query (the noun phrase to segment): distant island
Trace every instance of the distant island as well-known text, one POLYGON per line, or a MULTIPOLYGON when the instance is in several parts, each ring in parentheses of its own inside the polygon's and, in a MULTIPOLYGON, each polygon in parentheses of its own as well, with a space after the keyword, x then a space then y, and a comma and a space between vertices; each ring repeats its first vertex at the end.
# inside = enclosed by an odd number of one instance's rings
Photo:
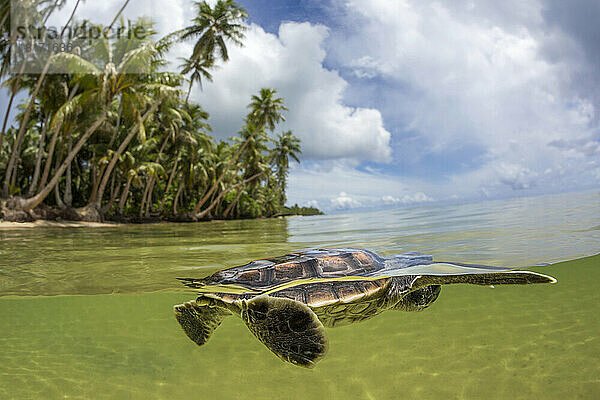
POLYGON ((305 216, 320 215, 324 215, 324 213, 318 209, 314 207, 300 207, 296 204, 291 207, 283 206, 282 210, 278 216, 305 216))

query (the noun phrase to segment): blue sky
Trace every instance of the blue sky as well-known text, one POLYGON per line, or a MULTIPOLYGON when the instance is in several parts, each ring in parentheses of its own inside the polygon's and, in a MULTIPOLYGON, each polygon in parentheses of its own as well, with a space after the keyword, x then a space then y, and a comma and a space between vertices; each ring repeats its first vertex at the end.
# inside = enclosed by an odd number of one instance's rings
POLYGON ((335 4, 327 0, 323 1, 307 0, 273 1, 271 0, 249 0, 240 2, 249 14, 249 22, 258 24, 267 32, 277 34, 281 22, 304 22, 309 21, 314 24, 322 24, 331 27, 335 24, 336 10, 335 4))
MULTIPOLYGON (((600 58, 600 3, 592 0, 508 0, 504 2, 460 0, 433 1, 423 0, 366 1, 351 0, 241 0, 250 15, 244 48, 230 47, 230 61, 214 72, 214 81, 194 90, 192 96, 210 112, 215 136, 225 139, 239 131, 251 95, 263 87, 276 88, 290 109, 282 129, 291 129, 303 142, 302 164, 293 166, 288 193, 289 202, 317 206, 328 211, 412 204, 423 202, 525 196, 598 187, 600 183, 600 72, 597 67, 600 58)), ((163 33, 185 26, 194 9, 191 0, 132 0, 125 13, 128 18, 149 14, 163 33)), ((87 2, 80 15, 109 20, 122 2, 118 0, 87 2)), ((190 45, 182 42, 170 56, 173 60, 190 52, 190 45)))
POLYGON ((327 33, 320 46, 325 52, 321 66, 337 73, 345 83, 341 103, 346 106, 374 110, 380 113, 383 127, 389 134, 389 157, 377 157, 378 152, 364 157, 348 151, 349 157, 307 154, 303 167, 292 173, 291 201, 296 198, 328 208, 376 207, 389 202, 403 204, 417 201, 469 199, 523 196, 596 187, 600 182, 600 155, 597 90, 590 90, 589 83, 598 88, 598 72, 593 66, 600 53, 594 37, 600 38, 600 30, 594 21, 600 14, 600 8, 592 2, 576 1, 565 7, 564 3, 553 1, 507 2, 503 5, 488 1, 470 2, 362 1, 286 1, 274 2, 253 0, 242 2, 252 16, 250 21, 268 33, 278 35, 282 24, 306 22, 327 27, 327 33))

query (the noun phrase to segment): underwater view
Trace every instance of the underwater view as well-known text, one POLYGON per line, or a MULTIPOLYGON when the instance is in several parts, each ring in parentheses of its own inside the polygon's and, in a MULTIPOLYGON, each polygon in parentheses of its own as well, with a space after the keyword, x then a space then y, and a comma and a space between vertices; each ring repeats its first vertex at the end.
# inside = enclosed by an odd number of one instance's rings
POLYGON ((392 398, 597 398, 600 394, 600 319, 598 315, 600 267, 600 192, 579 193, 441 206, 429 206, 321 216, 182 224, 124 225, 106 228, 0 230, 0 399, 119 398, 143 399, 204 398, 385 399, 392 398), (177 277, 202 278, 224 268, 296 250, 324 247, 362 247, 384 255, 413 251, 431 254, 437 260, 514 267, 550 263, 526 269, 555 277, 557 284, 489 287, 466 285, 444 285, 436 302, 423 312, 388 311, 364 322, 326 330, 329 338, 329 354, 311 370, 282 362, 257 341, 239 318, 226 318, 206 345, 199 348, 186 337, 173 315, 173 306, 196 298, 194 291, 181 285, 177 277))

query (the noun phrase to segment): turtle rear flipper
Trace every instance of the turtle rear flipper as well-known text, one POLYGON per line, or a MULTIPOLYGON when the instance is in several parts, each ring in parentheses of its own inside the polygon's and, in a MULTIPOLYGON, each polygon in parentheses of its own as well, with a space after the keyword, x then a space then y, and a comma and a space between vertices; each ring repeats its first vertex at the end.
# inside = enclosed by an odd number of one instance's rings
POLYGON ((285 298, 279 298, 264 296, 259 296, 247 301, 242 301, 242 311, 241 316, 251 332, 270 350, 282 360, 301 366, 311 368, 325 355, 328 349, 328 340, 323 325, 313 311, 308 307, 300 302, 285 298))
POLYGON ((223 319, 231 313, 225 309, 218 307, 211 307, 207 305, 200 305, 195 301, 191 301, 183 304, 174 306, 175 317, 188 337, 197 344, 201 346, 208 340, 212 333, 221 323, 223 319))

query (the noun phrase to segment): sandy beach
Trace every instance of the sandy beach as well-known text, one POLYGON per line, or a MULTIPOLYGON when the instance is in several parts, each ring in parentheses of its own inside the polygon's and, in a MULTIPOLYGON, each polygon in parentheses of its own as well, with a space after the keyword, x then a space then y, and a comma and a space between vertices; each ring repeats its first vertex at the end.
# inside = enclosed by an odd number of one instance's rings
POLYGON ((0 221, 0 230, 28 229, 33 228, 85 228, 108 227, 115 227, 122 226, 123 224, 112 222, 102 222, 104 223, 96 222, 74 221, 58 221, 38 220, 33 222, 18 222, 0 221))

